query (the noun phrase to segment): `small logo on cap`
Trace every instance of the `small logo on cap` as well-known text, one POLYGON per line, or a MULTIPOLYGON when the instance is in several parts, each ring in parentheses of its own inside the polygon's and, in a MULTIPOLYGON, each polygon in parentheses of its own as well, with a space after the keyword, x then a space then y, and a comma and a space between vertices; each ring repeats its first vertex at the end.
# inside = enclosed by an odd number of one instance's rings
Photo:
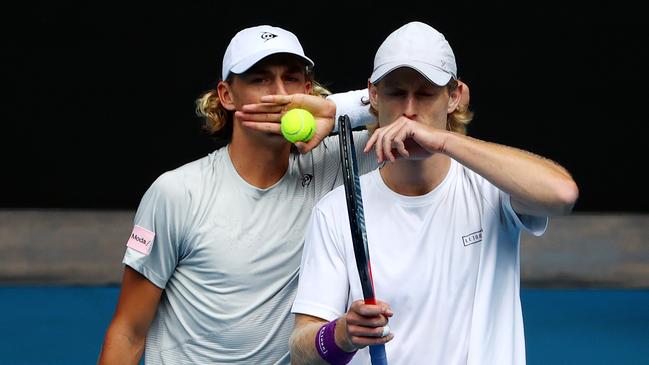
POLYGON ((263 39, 265 41, 272 39, 278 36, 278 35, 268 32, 263 32, 261 35, 261 39, 263 39))

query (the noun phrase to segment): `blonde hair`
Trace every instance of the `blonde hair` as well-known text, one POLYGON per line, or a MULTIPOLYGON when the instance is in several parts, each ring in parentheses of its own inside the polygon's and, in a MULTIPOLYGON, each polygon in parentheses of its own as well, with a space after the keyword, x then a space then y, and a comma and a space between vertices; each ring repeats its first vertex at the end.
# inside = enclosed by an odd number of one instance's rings
MULTIPOLYGON (((472 121, 474 114, 469 108, 468 104, 466 105, 459 105, 453 112, 448 115, 446 128, 447 130, 465 135, 467 134, 467 126, 472 121)), ((458 85, 458 80, 452 79, 446 86, 448 90, 449 94, 457 89, 458 85)), ((367 125, 367 128, 371 135, 378 127, 378 122, 367 125)), ((370 111, 373 116, 378 117, 378 112, 370 105, 370 111)), ((369 103, 368 99, 365 103, 369 103)))
MULTIPOLYGON (((216 89, 212 89, 201 95, 196 101, 196 114, 204 119, 203 130, 214 137, 224 139, 230 141, 232 134, 232 120, 233 112, 224 108, 221 103, 216 89)), ((326 97, 332 93, 322 85, 314 80, 314 76, 312 70, 306 69, 305 73, 307 81, 312 83, 311 95, 326 97)), ((231 82, 232 75, 227 79, 231 82)))

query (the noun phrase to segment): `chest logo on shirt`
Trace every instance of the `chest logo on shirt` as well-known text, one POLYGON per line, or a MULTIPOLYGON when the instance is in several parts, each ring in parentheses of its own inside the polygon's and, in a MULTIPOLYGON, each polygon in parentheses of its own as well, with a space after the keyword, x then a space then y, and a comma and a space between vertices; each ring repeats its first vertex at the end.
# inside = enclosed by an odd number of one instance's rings
POLYGON ((308 187, 310 184, 313 178, 313 175, 309 174, 304 174, 302 178, 302 179, 301 183, 303 187, 308 187))
POLYGON ((483 230, 481 229, 477 231, 464 236, 462 236, 462 239, 464 246, 468 246, 482 241, 483 235, 483 230))

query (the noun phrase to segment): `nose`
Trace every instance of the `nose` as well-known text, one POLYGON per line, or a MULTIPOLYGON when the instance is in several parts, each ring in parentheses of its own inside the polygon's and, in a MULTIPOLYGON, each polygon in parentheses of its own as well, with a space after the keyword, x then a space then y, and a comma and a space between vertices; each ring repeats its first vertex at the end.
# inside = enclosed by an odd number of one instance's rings
POLYGON ((273 82, 271 86, 270 94, 287 95, 288 95, 283 79, 280 77, 276 77, 273 82))
POLYGON ((403 108, 403 116, 404 116, 410 119, 415 119, 416 115, 417 115, 416 110, 416 100, 414 96, 413 95, 409 95, 405 98, 403 108))

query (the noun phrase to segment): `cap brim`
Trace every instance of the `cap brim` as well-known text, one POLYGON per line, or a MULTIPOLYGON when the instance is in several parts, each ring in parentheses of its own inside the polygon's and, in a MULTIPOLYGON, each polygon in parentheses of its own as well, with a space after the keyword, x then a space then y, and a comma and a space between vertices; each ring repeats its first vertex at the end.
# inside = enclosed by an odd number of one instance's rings
POLYGON ((413 61, 409 61, 407 64, 396 62, 384 64, 375 69, 370 78, 370 82, 374 84, 381 80, 384 77, 391 72, 402 67, 407 67, 415 70, 431 82, 439 86, 445 86, 452 78, 456 78, 452 74, 442 70, 427 63, 413 61))
POLYGON ((251 67, 266 57, 274 54, 283 53, 291 54, 296 56, 304 60, 310 67, 314 66, 314 62, 309 58, 304 55, 296 53, 292 50, 286 49, 266 49, 261 51, 247 57, 239 62, 230 69, 230 72, 237 74, 243 73, 251 67))

